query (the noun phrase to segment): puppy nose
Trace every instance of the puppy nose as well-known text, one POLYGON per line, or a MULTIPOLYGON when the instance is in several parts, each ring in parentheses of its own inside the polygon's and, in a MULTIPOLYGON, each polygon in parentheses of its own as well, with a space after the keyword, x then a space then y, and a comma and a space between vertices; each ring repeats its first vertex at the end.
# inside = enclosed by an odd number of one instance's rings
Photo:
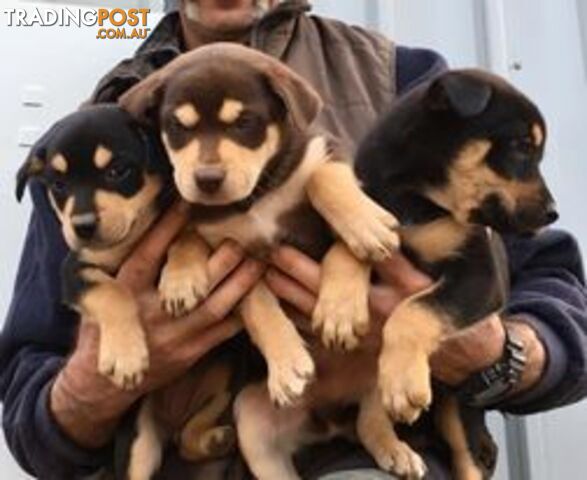
POLYGON ((85 214, 77 215, 73 216, 71 220, 73 228, 76 234, 80 239, 87 240, 91 239, 95 235, 97 228, 97 219, 95 214, 91 213, 89 214, 85 214))
POLYGON ((546 212, 546 216, 547 224, 551 224, 557 221, 559 217, 559 215, 557 211, 556 206, 554 203, 550 203, 547 208, 546 212))
POLYGON ((195 172, 195 180, 199 189, 206 193, 211 194, 217 192, 222 184, 226 176, 225 170, 219 167, 204 167, 195 172))

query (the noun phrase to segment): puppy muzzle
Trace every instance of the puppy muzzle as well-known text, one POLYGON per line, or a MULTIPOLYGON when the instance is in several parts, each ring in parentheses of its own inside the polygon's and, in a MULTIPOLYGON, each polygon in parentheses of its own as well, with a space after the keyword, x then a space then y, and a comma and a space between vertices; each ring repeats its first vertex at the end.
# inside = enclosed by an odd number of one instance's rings
POLYGON ((74 231, 77 237, 82 240, 87 241, 92 239, 96 233, 98 228, 98 219, 95 213, 86 213, 82 214, 75 215, 71 217, 71 223, 74 231))

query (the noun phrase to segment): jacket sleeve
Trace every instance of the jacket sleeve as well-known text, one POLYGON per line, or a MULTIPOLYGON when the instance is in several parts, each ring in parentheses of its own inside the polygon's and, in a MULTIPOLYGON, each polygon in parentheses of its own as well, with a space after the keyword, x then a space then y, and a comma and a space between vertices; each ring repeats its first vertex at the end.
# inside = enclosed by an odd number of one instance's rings
POLYGON ((61 368, 73 344, 77 328, 77 317, 60 303, 60 265, 67 252, 58 223, 48 203, 44 190, 38 184, 31 187, 34 206, 21 259, 11 303, 3 330, 0 336, 0 399, 3 404, 2 416, 3 428, 9 448, 21 467, 36 477, 54 479, 76 478, 80 475, 94 471, 105 463, 107 458, 107 451, 86 451, 78 447, 63 435, 48 408, 49 391, 57 373, 61 368))
POLYGON ((566 232, 555 230, 548 230, 533 238, 507 238, 506 243, 510 259, 511 283, 511 294, 506 313, 521 318, 533 327, 546 348, 547 362, 542 378, 533 389, 499 406, 501 410, 519 414, 525 414, 548 410, 576 402, 587 396, 587 292, 579 248, 574 238, 566 232))
POLYGON ((395 73, 397 92, 400 96, 406 93, 416 86, 433 78, 448 69, 448 65, 445 59, 438 53, 432 50, 421 48, 413 48, 402 46, 396 46, 396 58, 395 73))

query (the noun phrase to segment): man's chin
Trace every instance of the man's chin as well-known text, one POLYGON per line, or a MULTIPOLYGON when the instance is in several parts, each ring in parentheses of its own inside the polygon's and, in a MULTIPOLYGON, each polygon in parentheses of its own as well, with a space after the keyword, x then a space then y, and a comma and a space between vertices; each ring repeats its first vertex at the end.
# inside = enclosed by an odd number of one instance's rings
POLYGON ((230 32, 244 29, 252 25, 256 19, 255 12, 250 9, 239 9, 234 11, 228 10, 219 10, 205 14, 207 15, 201 15, 199 21, 205 28, 221 32, 230 32))

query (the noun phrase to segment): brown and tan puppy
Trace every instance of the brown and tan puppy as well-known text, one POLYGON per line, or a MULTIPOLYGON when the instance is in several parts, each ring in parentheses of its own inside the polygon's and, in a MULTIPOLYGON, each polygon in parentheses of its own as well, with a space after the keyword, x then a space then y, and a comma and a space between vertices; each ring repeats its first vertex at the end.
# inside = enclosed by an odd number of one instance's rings
MULTIPOLYGON (((227 238, 235 239, 252 255, 264 258, 279 243, 289 243, 324 261, 323 291, 314 318, 314 326, 322 330, 325 343, 354 348, 368 327, 368 307, 369 261, 384 259, 398 247, 395 218, 379 207, 361 191, 350 164, 331 139, 312 131, 310 127, 322 107, 319 97, 307 83, 281 63, 263 54, 237 45, 216 43, 184 55, 136 86, 121 98, 120 104, 140 121, 159 128, 173 168, 175 183, 182 197, 193 205, 194 221, 171 248, 161 277, 160 290, 165 308, 174 315, 180 315, 195 307, 211 288, 205 266, 211 249, 227 238)), ((315 375, 315 365, 306 344, 330 354, 315 335, 302 336, 263 281, 243 301, 239 312, 250 336, 266 360, 268 373, 267 388, 268 402, 288 406, 300 401, 315 375)), ((250 452, 256 439, 245 434, 240 436, 242 449, 255 475, 262 479, 276 478, 261 466, 263 459, 250 452)), ((271 452, 265 452, 267 460, 271 462, 271 452)))
MULTIPOLYGON (((182 197, 194 205, 194 224, 177 242, 169 253, 168 263, 163 272, 160 287, 165 307, 177 315, 194 307, 210 290, 204 265, 210 249, 229 237, 236 240, 254 256, 263 256, 281 242, 291 243, 320 259, 332 243, 324 219, 342 241, 329 250, 325 262, 341 265, 353 254, 363 260, 380 260, 397 248, 396 220, 363 194, 348 162, 325 136, 312 133, 309 128, 322 107, 319 98, 308 84, 281 63, 261 53, 236 45, 219 43, 185 54, 122 96, 121 105, 139 120, 157 122, 173 168, 175 182, 182 197)), ((241 313, 249 334, 267 361, 269 390, 273 400, 280 405, 289 405, 299 398, 314 375, 314 364, 302 338, 267 287, 261 282, 242 304, 241 313)), ((344 344, 356 344, 356 335, 365 330, 368 322, 366 291, 369 267, 365 262, 355 280, 361 287, 358 295, 343 296, 338 288, 341 279, 333 278, 337 285, 326 288, 315 317, 316 323, 324 328, 327 339, 344 344)))

